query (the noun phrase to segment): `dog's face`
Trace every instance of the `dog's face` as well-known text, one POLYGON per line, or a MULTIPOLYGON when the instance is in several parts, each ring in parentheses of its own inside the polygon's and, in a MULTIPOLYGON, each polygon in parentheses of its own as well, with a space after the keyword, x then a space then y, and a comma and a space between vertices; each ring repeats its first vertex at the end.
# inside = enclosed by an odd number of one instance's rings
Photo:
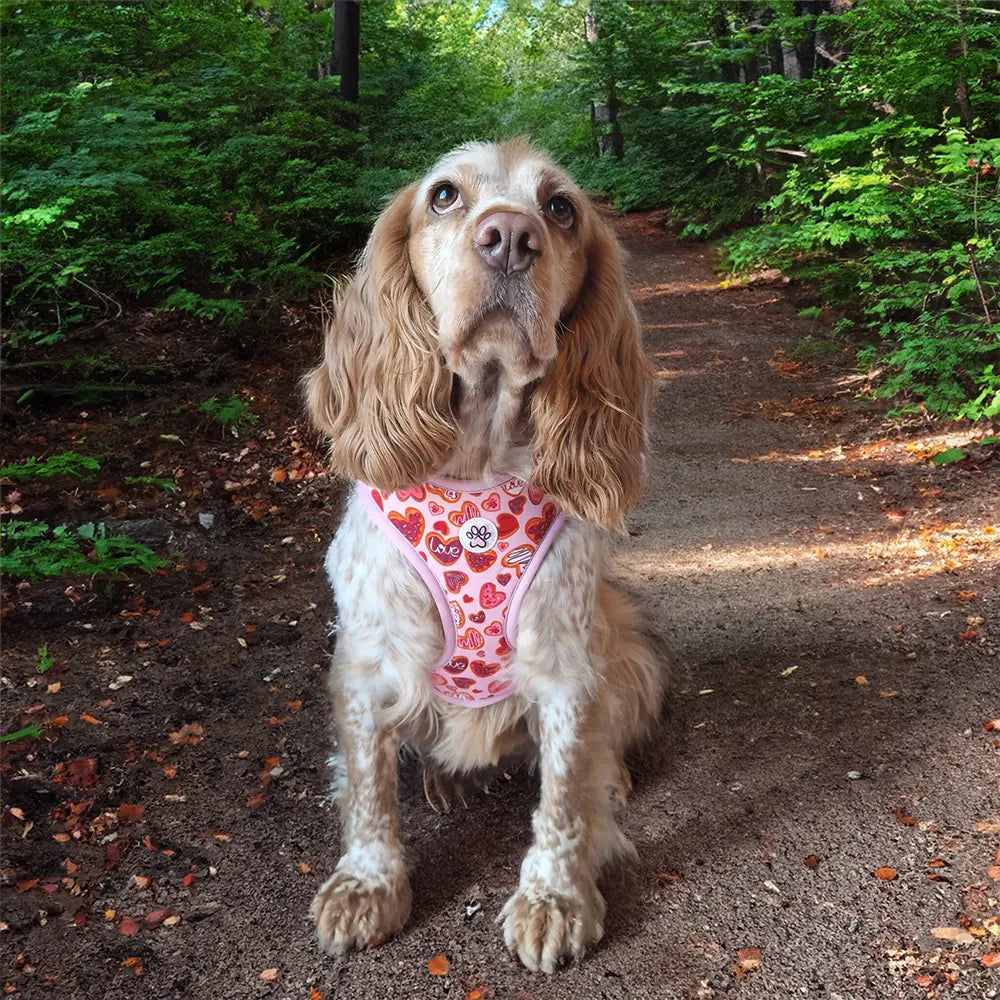
POLYGON ((460 423, 454 410, 456 381, 475 386, 487 372, 499 369, 507 385, 522 393, 531 440, 532 484, 560 501, 568 515, 620 529, 624 512, 639 500, 645 447, 644 410, 648 371, 615 237, 582 191, 548 158, 519 139, 500 144, 469 143, 443 158, 422 180, 400 191, 380 215, 354 274, 340 289, 326 336, 324 361, 307 377, 308 402, 314 422, 331 436, 331 463, 338 472, 388 491, 415 485, 443 469, 459 447, 460 423))
POLYGON ((515 384, 525 384, 541 377, 558 354, 557 326, 577 300, 586 270, 585 243, 589 236, 591 204, 567 174, 546 157, 520 142, 501 145, 474 143, 453 152, 437 163, 416 187, 410 213, 408 251, 414 276, 435 317, 439 344, 449 368, 465 380, 476 381, 488 364, 499 364, 515 384))

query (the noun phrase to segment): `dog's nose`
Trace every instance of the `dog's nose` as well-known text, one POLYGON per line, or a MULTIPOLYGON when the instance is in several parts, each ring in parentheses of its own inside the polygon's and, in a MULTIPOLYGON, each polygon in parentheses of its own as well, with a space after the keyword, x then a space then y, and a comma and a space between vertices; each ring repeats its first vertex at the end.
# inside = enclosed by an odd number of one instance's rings
POLYGON ((474 246, 490 266, 508 275, 527 270, 543 250, 545 239, 542 228, 535 220, 526 214, 515 212, 494 212, 484 219, 477 228, 474 239, 474 246))

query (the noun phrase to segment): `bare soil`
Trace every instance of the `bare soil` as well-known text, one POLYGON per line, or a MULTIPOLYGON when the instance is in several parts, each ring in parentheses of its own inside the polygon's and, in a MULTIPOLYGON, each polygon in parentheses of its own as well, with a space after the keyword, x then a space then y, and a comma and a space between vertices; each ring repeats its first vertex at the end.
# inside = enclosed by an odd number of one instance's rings
POLYGON ((311 938, 308 902, 337 857, 337 823, 326 799, 327 706, 324 682, 330 600, 319 565, 337 521, 341 489, 323 473, 317 445, 302 422, 295 380, 319 352, 318 313, 292 312, 254 349, 176 325, 104 331, 111 356, 188 358, 169 385, 112 404, 7 413, 5 461, 71 449, 103 457, 99 481, 4 485, 4 504, 49 521, 150 520, 158 551, 177 555, 170 571, 112 581, 4 582, 3 733, 41 722, 42 737, 3 745, 3 981, 7 993, 32 998, 487 998, 491 1000, 893 998, 1000 996, 1000 970, 981 959, 1000 950, 1000 728, 998 553, 998 460, 988 447, 947 468, 929 461, 936 448, 985 436, 987 428, 929 422, 907 428, 886 419, 884 406, 858 401, 850 350, 814 348, 832 339, 828 324, 798 317, 802 292, 771 276, 745 287, 721 287, 710 249, 673 240, 657 214, 622 219, 647 346, 657 368, 649 488, 616 557, 623 584, 641 595, 675 677, 668 709, 658 736, 635 760, 636 789, 623 823, 639 848, 641 865, 607 880, 607 937, 585 962, 550 979, 525 973, 505 952, 494 918, 515 885, 537 790, 534 776, 516 770, 448 816, 427 808, 415 764, 402 764, 402 824, 416 892, 412 923, 401 938, 339 962, 319 955, 311 938), (237 392, 259 418, 234 436, 196 409, 201 398, 237 392), (122 482, 130 475, 167 476, 182 487, 177 495, 122 482), (451 962, 446 976, 430 975, 427 961, 442 954, 451 962), (57 665, 39 675, 37 649, 46 644, 57 665))

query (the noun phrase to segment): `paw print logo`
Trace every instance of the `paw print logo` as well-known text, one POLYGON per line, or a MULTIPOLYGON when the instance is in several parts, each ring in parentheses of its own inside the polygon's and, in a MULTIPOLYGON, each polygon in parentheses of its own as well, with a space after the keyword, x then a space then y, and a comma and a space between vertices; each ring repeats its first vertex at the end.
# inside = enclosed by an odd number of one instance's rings
POLYGON ((485 518, 477 517, 464 522, 459 531, 459 536, 461 543, 466 550, 472 552, 484 552, 493 549, 498 539, 498 530, 493 522, 485 518))

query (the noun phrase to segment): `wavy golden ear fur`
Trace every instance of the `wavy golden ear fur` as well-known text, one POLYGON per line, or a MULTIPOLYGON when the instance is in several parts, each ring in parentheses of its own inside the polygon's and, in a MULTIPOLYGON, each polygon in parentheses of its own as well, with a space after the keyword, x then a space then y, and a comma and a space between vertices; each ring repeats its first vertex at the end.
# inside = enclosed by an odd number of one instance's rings
POLYGON ((618 243, 604 222, 592 216, 593 229, 586 249, 587 267, 581 294, 563 328, 554 366, 535 392, 531 412, 534 426, 532 485, 556 497, 569 515, 615 530, 623 530, 623 515, 638 503, 641 495, 646 451, 645 408, 651 369, 641 345, 637 318, 627 290, 618 243))
POLYGON ((337 292, 326 334, 324 362, 306 376, 307 405, 313 422, 331 438, 330 462, 335 471, 387 491, 421 483, 442 466, 457 444, 457 428, 450 408, 451 376, 441 358, 434 319, 413 277, 408 250, 409 218, 416 186, 412 185, 399 193, 378 219, 352 279, 337 292))

